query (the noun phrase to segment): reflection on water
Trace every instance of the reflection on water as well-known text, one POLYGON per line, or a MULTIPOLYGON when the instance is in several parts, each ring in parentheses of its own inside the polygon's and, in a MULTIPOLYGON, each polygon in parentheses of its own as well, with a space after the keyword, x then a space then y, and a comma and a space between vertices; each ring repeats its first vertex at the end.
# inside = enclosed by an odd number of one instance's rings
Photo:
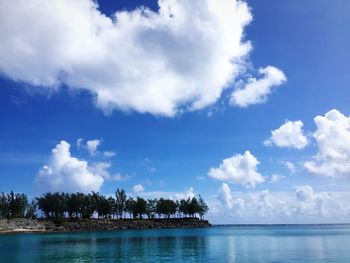
POLYGON ((137 230, 106 232, 57 234, 27 234, 0 236, 0 262, 114 262, 128 262, 132 261, 139 262, 350 262, 350 226, 345 225, 331 226, 277 226, 243 227, 233 226, 202 229, 137 230))
POLYGON ((175 259, 181 259, 185 258, 191 261, 201 258, 206 258, 207 252, 207 238, 203 237, 169 236, 133 237, 112 237, 84 236, 86 237, 66 238, 42 238, 38 240, 38 247, 40 247, 40 254, 37 255, 36 262, 62 262, 68 258, 82 262, 93 260, 104 260, 113 259, 125 262, 130 260, 144 262, 151 259, 163 261, 171 261, 175 259))

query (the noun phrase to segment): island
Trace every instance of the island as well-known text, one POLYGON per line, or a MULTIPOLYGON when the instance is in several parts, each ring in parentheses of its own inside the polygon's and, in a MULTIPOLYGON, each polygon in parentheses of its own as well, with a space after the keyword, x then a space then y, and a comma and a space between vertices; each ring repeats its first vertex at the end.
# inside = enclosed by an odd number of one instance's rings
POLYGON ((12 192, 0 194, 0 234, 19 233, 44 233, 67 232, 94 231, 109 231, 127 229, 151 229, 174 228, 202 228, 212 226, 204 217, 208 210, 208 206, 200 195, 198 197, 193 196, 177 200, 161 198, 149 199, 145 199, 141 197, 128 197, 123 189, 117 189, 114 196, 107 197, 95 192, 87 194, 76 192, 78 193, 45 193, 40 197, 36 197, 30 202, 25 194, 12 192))

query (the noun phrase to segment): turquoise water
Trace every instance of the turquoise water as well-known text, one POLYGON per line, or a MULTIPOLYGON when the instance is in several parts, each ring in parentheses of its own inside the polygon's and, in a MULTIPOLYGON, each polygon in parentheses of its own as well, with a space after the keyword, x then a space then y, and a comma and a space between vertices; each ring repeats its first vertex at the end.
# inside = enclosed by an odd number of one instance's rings
POLYGON ((304 226, 223 226, 204 229, 174 229, 152 230, 131 230, 106 232, 47 234, 30 234, 4 235, 0 236, 0 262, 120 262, 246 262, 250 263, 259 262, 301 262, 305 263, 320 262, 350 262, 350 225, 304 226))

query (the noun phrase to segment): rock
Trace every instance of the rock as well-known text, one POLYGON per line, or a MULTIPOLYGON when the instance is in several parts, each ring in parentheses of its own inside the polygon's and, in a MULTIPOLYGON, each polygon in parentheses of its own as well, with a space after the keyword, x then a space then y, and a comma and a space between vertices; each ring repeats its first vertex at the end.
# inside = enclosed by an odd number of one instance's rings
POLYGON ((150 229, 173 228, 202 228, 211 226, 207 220, 201 220, 197 218, 171 218, 169 219, 63 219, 59 225, 48 219, 22 219, 0 220, 0 233, 29 232, 61 232, 84 231, 107 231, 127 229, 150 229))

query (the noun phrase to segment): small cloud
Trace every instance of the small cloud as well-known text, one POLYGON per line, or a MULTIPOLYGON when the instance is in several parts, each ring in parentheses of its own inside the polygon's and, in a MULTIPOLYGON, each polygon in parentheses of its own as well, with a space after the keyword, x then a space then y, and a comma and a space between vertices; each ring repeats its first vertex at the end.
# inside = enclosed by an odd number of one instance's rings
POLYGON ((303 122, 299 120, 300 121, 288 121, 286 120, 284 124, 279 127, 278 129, 271 131, 271 137, 263 142, 267 146, 272 146, 274 145, 278 147, 292 148, 297 149, 302 149, 306 147, 309 143, 308 138, 304 135, 303 126, 303 122))
POLYGON ((285 162, 282 162, 290 172, 294 173, 296 171, 296 167, 295 166, 292 162, 288 161, 283 161, 285 162))
POLYGON ((118 173, 111 175, 108 179, 112 181, 126 181, 135 176, 133 175, 125 175, 118 173))
POLYGON ((197 176, 196 179, 202 181, 206 180, 206 177, 204 176, 197 176))
POLYGON ((77 148, 79 151, 83 145, 83 138, 78 138, 76 142, 77 148))
POLYGON ((77 144, 77 148, 78 150, 82 149, 86 149, 92 157, 97 156, 97 155, 101 156, 101 155, 106 158, 111 158, 117 155, 116 154, 114 151, 103 151, 101 152, 97 149, 101 146, 102 142, 102 139, 95 139, 86 141, 86 143, 84 143, 84 139, 83 138, 79 138, 76 143, 77 144))
POLYGON ((269 182, 271 183, 275 183, 280 181, 286 178, 286 176, 274 174, 275 175, 273 175, 269 178, 269 182))
POLYGON ((95 140, 88 140, 86 143, 86 147, 90 155, 93 156, 97 153, 98 148, 101 144, 101 140, 97 139, 93 139, 95 140))
POLYGON ((137 193, 144 192, 145 188, 140 184, 136 184, 138 185, 134 185, 133 188, 133 192, 137 193))
POLYGON ((141 164, 148 172, 152 173, 156 172, 156 169, 152 161, 153 160, 151 160, 148 158, 143 158, 145 159, 141 160, 141 164))
POLYGON ((283 72, 277 68, 272 66, 268 66, 265 68, 260 68, 259 72, 263 77, 259 79, 254 78, 250 78, 247 83, 243 88, 234 90, 231 96, 230 102, 232 106, 233 105, 243 108, 247 107, 254 104, 261 104, 266 102, 271 92, 272 94, 272 88, 280 85, 284 83, 287 79, 283 72))
POLYGON ((265 181, 264 177, 257 171, 257 167, 260 162, 247 150, 243 155, 237 154, 231 157, 224 159, 221 164, 217 167, 213 167, 209 169, 208 175, 213 178, 218 180, 223 181, 240 184, 247 187, 255 187, 256 185, 265 181))
POLYGON ((116 156, 116 153, 113 151, 104 151, 103 153, 104 157, 108 158, 112 158, 112 157, 116 156))

